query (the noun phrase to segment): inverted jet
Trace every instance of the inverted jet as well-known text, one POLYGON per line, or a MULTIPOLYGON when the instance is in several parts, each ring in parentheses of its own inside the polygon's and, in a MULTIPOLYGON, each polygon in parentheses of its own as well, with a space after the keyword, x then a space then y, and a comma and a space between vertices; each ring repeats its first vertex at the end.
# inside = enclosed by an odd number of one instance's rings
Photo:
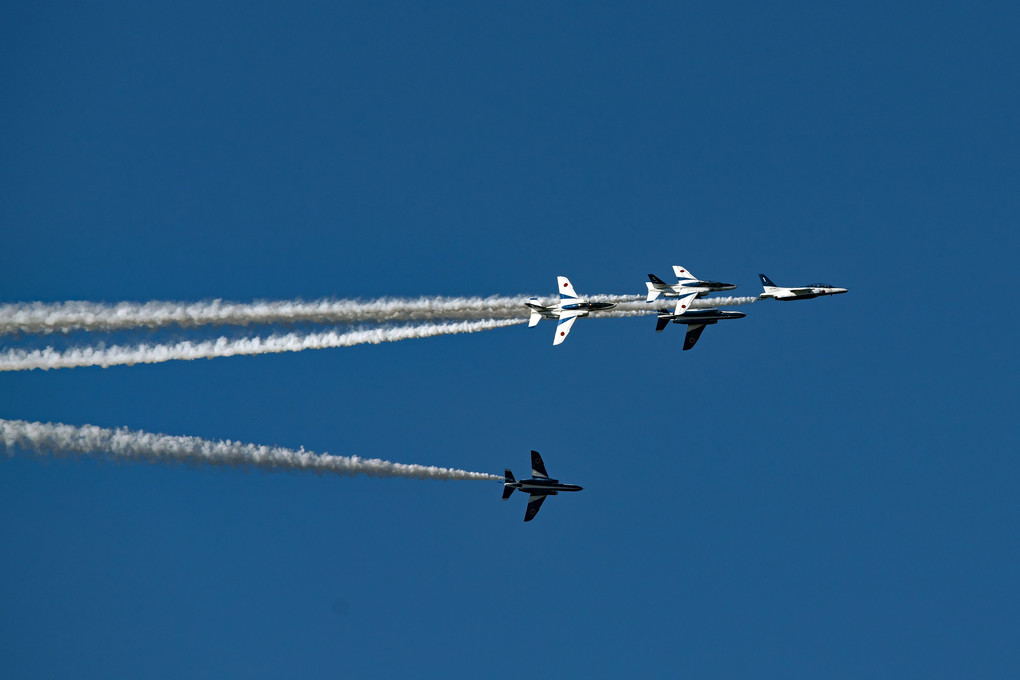
POLYGON ((681 297, 690 293, 697 293, 700 298, 710 292, 731 290, 735 289, 737 285, 715 281, 707 281, 698 279, 682 266, 674 265, 673 270, 679 281, 675 284, 667 284, 652 273, 648 275, 650 281, 645 283, 648 290, 646 302, 653 302, 660 294, 666 297, 681 297))
POLYGON ((531 521, 537 514, 542 504, 549 495, 556 495, 560 492, 571 492, 583 490, 581 486, 564 484, 555 479, 550 479, 546 471, 543 460, 537 451, 531 450, 532 464, 532 479, 516 480, 510 469, 505 469, 505 482, 502 497, 503 501, 509 499, 515 489, 530 494, 524 520, 526 522, 531 521))
POLYGON ((784 301, 815 298, 819 296, 840 294, 848 292, 847 288, 834 287, 828 284, 816 283, 800 287, 780 287, 775 285, 771 279, 764 274, 759 274, 763 287, 763 292, 758 299, 765 299, 770 298, 784 301))
POLYGON ((589 312, 607 310, 616 307, 616 303, 606 302, 596 302, 580 299, 577 295, 568 279, 564 276, 557 276, 557 286, 560 298, 558 302, 548 305, 541 305, 538 298, 532 298, 525 304, 531 311, 528 327, 535 327, 542 318, 557 320, 557 325, 553 345, 559 345, 565 340, 577 318, 590 315, 589 312))
POLYGON ((706 326, 715 324, 722 320, 743 318, 747 315, 741 312, 725 311, 713 308, 709 309, 690 309, 690 302, 697 297, 697 293, 689 293, 686 297, 680 298, 673 313, 665 312, 658 315, 655 332, 660 332, 666 328, 670 322, 687 325, 683 349, 685 351, 692 349, 697 342, 706 326))

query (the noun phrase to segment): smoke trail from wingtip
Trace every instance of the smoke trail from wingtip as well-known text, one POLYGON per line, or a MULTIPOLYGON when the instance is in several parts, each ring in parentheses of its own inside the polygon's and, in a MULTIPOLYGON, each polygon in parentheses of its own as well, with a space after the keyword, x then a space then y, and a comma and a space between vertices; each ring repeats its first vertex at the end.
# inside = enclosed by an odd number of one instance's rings
POLYGON ((362 474, 377 477, 393 477, 450 480, 502 480, 501 475, 413 464, 396 463, 385 460, 312 453, 308 451, 241 443, 228 440, 207 440, 195 437, 157 434, 123 428, 107 429, 89 425, 79 427, 63 424, 0 419, 0 440, 10 455, 17 449, 43 454, 65 455, 69 454, 97 456, 115 460, 191 463, 236 467, 251 467, 270 470, 291 470, 348 476, 362 474))
POLYGON ((237 339, 222 337, 215 340, 195 342, 185 341, 172 344, 145 344, 133 346, 90 347, 86 346, 59 350, 48 347, 41 350, 10 349, 0 354, 0 372, 39 369, 43 370, 93 366, 104 367, 183 360, 207 359, 241 355, 256 355, 353 346, 363 344, 376 344, 418 338, 476 332, 525 323, 526 319, 494 319, 446 324, 428 324, 392 327, 384 327, 346 332, 296 333, 237 339))

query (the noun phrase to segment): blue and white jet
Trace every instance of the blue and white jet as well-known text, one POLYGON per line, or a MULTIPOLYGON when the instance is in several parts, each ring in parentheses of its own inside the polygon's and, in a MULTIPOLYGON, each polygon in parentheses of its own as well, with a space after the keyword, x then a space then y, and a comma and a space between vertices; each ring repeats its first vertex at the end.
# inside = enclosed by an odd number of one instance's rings
POLYGON ((565 340, 577 318, 587 316, 593 311, 604 311, 616 307, 616 303, 608 302, 594 302, 580 299, 577 295, 568 279, 564 276, 557 276, 557 286, 560 297, 559 301, 549 305, 541 305, 538 298, 532 298, 525 304, 531 311, 529 322, 529 327, 535 327, 542 318, 557 320, 557 325, 553 345, 559 345, 565 340))
POLYGON ((682 266, 674 265, 673 270, 679 281, 675 284, 667 284, 652 273, 648 275, 650 281, 645 283, 648 290, 646 302, 652 302, 660 295, 667 297, 681 297, 691 293, 697 293, 699 298, 710 292, 732 290, 736 288, 734 284, 712 281, 699 280, 682 266))
POLYGON ((526 522, 531 521, 537 514, 542 504, 549 495, 556 495, 560 492, 571 492, 583 490, 581 486, 560 483, 557 479, 550 479, 546 471, 543 460, 537 451, 531 450, 532 464, 532 479, 516 480, 510 469, 505 469, 505 481, 502 499, 507 501, 515 490, 519 490, 530 495, 524 520, 526 522))
POLYGON ((799 287, 777 287, 772 280, 764 274, 759 274, 763 287, 763 292, 758 299, 765 299, 770 298, 784 301, 815 298, 819 296, 840 294, 848 292, 848 288, 835 287, 821 282, 799 287))

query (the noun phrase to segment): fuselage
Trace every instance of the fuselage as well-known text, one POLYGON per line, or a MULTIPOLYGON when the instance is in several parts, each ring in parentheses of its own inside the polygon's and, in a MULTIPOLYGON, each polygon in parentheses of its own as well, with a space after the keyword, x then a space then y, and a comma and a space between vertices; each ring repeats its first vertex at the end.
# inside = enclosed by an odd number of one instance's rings
POLYGON ((534 301, 530 301, 524 304, 529 308, 548 318, 554 318, 562 311, 570 311, 575 313, 579 316, 587 316, 589 312, 596 311, 602 311, 612 309, 616 307, 618 303, 606 302, 599 302, 572 300, 567 300, 549 305, 542 305, 534 301))
POLYGON ((665 297, 679 297, 693 293, 697 293, 699 297, 711 292, 727 291, 736 289, 737 285, 727 283, 711 281, 702 281, 682 281, 675 284, 662 284, 648 283, 649 288, 659 292, 665 297))
POLYGON ((562 484, 558 480, 533 478, 519 480, 515 482, 505 484, 504 486, 516 489, 529 494, 536 495, 534 494, 554 495, 561 491, 566 492, 580 491, 584 488, 578 485, 562 484))
POLYGON ((616 303, 604 302, 578 301, 579 302, 561 303, 559 306, 560 309, 567 310, 597 311, 611 309, 617 306, 616 303))
POLYGON ((744 312, 728 311, 724 311, 716 309, 700 309, 698 310, 691 310, 679 315, 669 315, 671 321, 678 324, 703 325, 714 324, 721 320, 742 318, 746 316, 744 312))

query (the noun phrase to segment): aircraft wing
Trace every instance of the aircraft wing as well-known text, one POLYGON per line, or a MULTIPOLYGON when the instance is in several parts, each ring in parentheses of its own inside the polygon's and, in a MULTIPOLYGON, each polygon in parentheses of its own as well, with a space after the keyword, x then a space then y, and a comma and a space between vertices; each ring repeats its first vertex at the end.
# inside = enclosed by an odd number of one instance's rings
POLYGON ((537 514, 542 504, 548 496, 542 494, 530 496, 528 503, 524 520, 526 522, 531 521, 537 514))
POLYGON ((574 323, 578 317, 578 313, 571 311, 565 311, 560 314, 554 338, 553 345, 557 345, 561 344, 569 333, 574 323))
POLYGON ((538 451, 531 450, 532 468, 532 478, 548 479, 548 475, 542 459, 538 451))
POLYGON ((674 274, 675 274, 679 281, 696 281, 697 279, 695 276, 683 267, 678 265, 673 265, 674 274))
POLYGON ((704 325, 698 325, 692 324, 688 326, 683 348, 684 351, 692 349, 700 337, 706 326, 704 325))
POLYGON ((681 296, 678 300, 674 312, 674 316, 679 316, 683 314, 688 310, 692 303, 697 297, 699 293, 691 293, 681 296))

